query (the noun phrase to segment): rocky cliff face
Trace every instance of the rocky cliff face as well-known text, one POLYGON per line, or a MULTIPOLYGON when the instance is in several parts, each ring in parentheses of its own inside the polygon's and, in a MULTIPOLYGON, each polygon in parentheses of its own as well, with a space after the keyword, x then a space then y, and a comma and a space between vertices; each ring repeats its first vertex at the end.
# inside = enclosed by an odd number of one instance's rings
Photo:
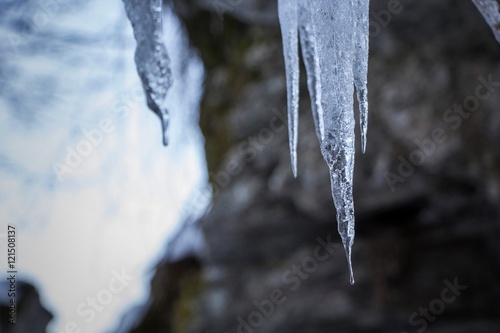
POLYGON ((133 332, 424 332, 480 333, 500 331, 500 169, 500 47, 471 2, 446 0, 421 2, 372 0, 369 83, 370 112, 367 152, 356 157, 354 194, 357 224, 353 258, 356 284, 350 287, 345 256, 338 237, 327 168, 321 156, 313 125, 304 76, 301 85, 301 108, 298 158, 299 177, 294 179, 291 172, 286 129, 284 68, 275 1, 180 1, 174 1, 188 28, 192 42, 199 49, 207 69, 201 124, 206 138, 207 155, 215 197, 211 211, 200 222, 208 247, 198 257, 160 265, 152 286, 152 306, 144 320, 133 332))

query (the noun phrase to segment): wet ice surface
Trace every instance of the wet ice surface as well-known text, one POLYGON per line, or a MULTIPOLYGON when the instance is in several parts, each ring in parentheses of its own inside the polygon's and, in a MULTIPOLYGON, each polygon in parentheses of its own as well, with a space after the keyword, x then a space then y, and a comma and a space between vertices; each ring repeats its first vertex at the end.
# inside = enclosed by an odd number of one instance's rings
POLYGON ((162 136, 164 145, 168 145, 168 136, 169 114, 164 102, 168 91, 172 84, 172 75, 170 65, 170 60, 165 46, 163 42, 162 11, 162 0, 123 0, 127 16, 132 25, 137 44, 135 54, 135 63, 145 91, 148 107, 160 118, 162 129, 162 136))
POLYGON ((282 30, 287 85, 290 149, 293 174, 297 177, 298 105, 299 75, 297 39, 299 34, 308 80, 308 87, 312 102, 311 106, 317 133, 323 156, 330 170, 332 194, 337 213, 338 230, 343 242, 349 267, 351 284, 354 283, 351 259, 351 251, 354 239, 354 208, 352 190, 355 147, 353 96, 355 86, 360 109, 361 149, 365 151, 368 114, 367 85, 368 45, 368 22, 369 0, 341 1, 320 0, 316 1, 302 0, 279 0, 278 5, 281 30, 282 30))
POLYGON ((490 27, 497 41, 500 43, 500 6, 497 0, 472 0, 490 27))
POLYGON ((288 121, 289 145, 292 167, 293 176, 297 178, 297 154, 298 132, 299 80, 298 34, 298 9, 297 0, 280 0, 278 3, 278 11, 283 43, 284 60, 286 68, 287 101, 288 121))
POLYGON ((30 281, 40 289, 43 305, 55 315, 48 332, 60 332, 73 321, 84 332, 111 332, 123 312, 148 298, 150 269, 163 254, 167 240, 181 228, 179 213, 196 186, 203 186, 207 179, 201 135, 197 125, 203 70, 201 61, 185 54, 186 43, 180 36, 178 22, 169 14, 164 19, 165 28, 174 81, 164 105, 171 111, 170 120, 179 124, 169 130, 169 147, 164 147, 159 139, 161 132, 156 116, 148 110, 143 90, 134 62, 135 40, 121 1, 93 1, 66 2, 54 7, 50 13, 41 12, 36 2, 10 2, 1 13, 0 35, 7 37, 1 40, 0 65, 0 207, 2 230, 7 223, 18 225, 19 278, 30 281), (88 299, 95 299, 100 311, 93 310, 88 299))

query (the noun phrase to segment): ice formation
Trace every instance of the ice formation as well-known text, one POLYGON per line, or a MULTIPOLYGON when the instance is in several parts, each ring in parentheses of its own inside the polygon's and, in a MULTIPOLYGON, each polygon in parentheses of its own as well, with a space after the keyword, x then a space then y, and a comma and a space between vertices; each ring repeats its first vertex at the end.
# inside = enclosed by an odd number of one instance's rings
POLYGON ((164 101, 169 88, 172 84, 172 76, 170 66, 170 61, 165 47, 162 41, 162 0, 123 0, 127 15, 132 25, 137 45, 135 55, 135 61, 138 73, 141 79, 145 93, 148 107, 159 116, 162 125, 163 141, 164 145, 168 145, 168 139, 167 132, 169 121, 169 116, 164 101))
POLYGON ((286 69, 287 103, 288 116, 289 144, 291 157, 293 176, 297 177, 297 160, 298 124, 299 83, 299 68, 298 45, 298 11, 297 0, 280 0, 278 3, 278 12, 282 34, 284 59, 286 69))
POLYGON ((345 249, 349 267, 351 283, 354 283, 351 259, 351 251, 354 239, 354 211, 352 191, 355 148, 353 97, 355 86, 360 109, 361 146, 364 152, 366 145, 367 117, 368 107, 367 92, 368 36, 368 20, 369 0, 344 0, 340 1, 322 0, 279 0, 278 5, 280 24, 282 32, 287 84, 290 149, 294 176, 296 176, 299 80, 298 47, 297 40, 300 38, 307 75, 313 115, 322 153, 330 171, 332 194, 337 213, 338 230, 345 249))
POLYGON ((321 143, 324 138, 324 123, 323 108, 321 104, 321 92, 320 69, 316 40, 313 33, 312 16, 310 4, 310 0, 303 0, 299 2, 299 32, 302 55, 307 74, 307 83, 311 101, 311 109, 319 142, 321 143))
POLYGON ((500 43, 500 8, 499 4, 497 0, 472 0, 485 19, 489 25, 497 41, 500 43))
POLYGON ((356 90, 359 109, 360 132, 362 153, 364 153, 366 149, 366 139, 368 123, 368 95, 367 86, 368 64, 369 30, 369 0, 354 0, 353 4, 355 12, 355 17, 354 18, 356 26, 354 33, 355 33, 355 44, 353 47, 355 48, 353 73, 354 77, 354 83, 356 90))
MULTIPOLYGON (((330 171, 332 194, 337 213, 338 230, 343 242, 349 266, 351 283, 354 283, 351 259, 351 250, 354 239, 354 209, 352 192, 355 146, 353 96, 355 87, 359 109, 361 148, 365 152, 368 120, 367 71, 368 65, 369 0, 278 0, 278 12, 283 41, 283 49, 286 73, 289 143, 293 175, 297 176, 298 114, 299 104, 299 41, 306 70, 308 90, 311 97, 311 107, 321 151, 330 171)), ((163 101, 172 82, 167 51, 161 41, 161 0, 123 0, 128 17, 132 24, 137 44, 135 59, 139 75, 142 80, 149 108, 159 116, 162 122, 165 145, 167 141, 168 113, 163 101)), ((489 24, 496 38, 500 43, 500 12, 497 0, 472 0, 489 24)))

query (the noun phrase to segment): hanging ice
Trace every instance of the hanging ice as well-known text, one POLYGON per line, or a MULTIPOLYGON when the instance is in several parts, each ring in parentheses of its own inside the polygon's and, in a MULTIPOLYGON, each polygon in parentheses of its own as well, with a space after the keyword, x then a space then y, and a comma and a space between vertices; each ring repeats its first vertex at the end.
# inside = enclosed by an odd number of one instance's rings
POLYGON ((282 34, 284 58, 286 68, 287 102, 288 118, 289 140, 289 145, 291 157, 292 169, 295 178, 297 175, 297 157, 298 123, 299 82, 298 40, 298 21, 297 0, 278 0, 278 12, 282 34))
POLYGON ((354 80, 359 108, 360 133, 362 152, 364 153, 366 149, 366 139, 368 123, 368 96, 367 85, 368 63, 369 31, 369 0, 353 0, 354 11, 355 29, 354 28, 355 38, 354 44, 355 52, 355 57, 353 70, 354 80))
POLYGON ((354 239, 354 209, 352 191, 355 148, 353 97, 355 85, 360 109, 360 126, 363 152, 366 146, 367 114, 368 109, 366 81, 368 58, 368 18, 369 0, 279 0, 279 17, 282 31, 287 80, 290 148, 294 173, 296 176, 296 158, 298 110, 299 77, 297 35, 299 31, 308 80, 308 84, 317 133, 321 143, 321 151, 330 171, 332 194, 337 213, 338 230, 343 242, 349 266, 351 284, 354 283, 351 260, 351 250, 354 239))
POLYGON ((497 41, 500 43, 500 8, 499 4, 497 0, 472 0, 485 19, 489 25, 497 41))
POLYGON ((168 111, 165 106, 164 101, 169 88, 172 84, 172 76, 170 66, 170 61, 165 47, 162 41, 162 0, 123 0, 127 15, 132 25, 137 45, 135 55, 135 63, 146 95, 148 107, 159 116, 162 126, 163 141, 164 145, 168 144, 167 132, 169 120, 168 111))
POLYGON ((299 3, 299 33, 303 60, 305 65, 307 76, 307 81, 311 102, 311 107, 317 135, 320 143, 324 140, 324 119, 323 108, 321 104, 321 88, 320 71, 317 47, 312 24, 312 16, 310 4, 310 0, 301 0, 299 3))

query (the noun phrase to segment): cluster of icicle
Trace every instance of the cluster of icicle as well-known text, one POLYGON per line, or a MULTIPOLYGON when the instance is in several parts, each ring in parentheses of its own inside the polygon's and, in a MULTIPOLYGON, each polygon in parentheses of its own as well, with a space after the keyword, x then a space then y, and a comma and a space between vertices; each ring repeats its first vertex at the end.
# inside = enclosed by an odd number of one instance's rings
MULTIPOLYGON (((348 262, 350 274, 350 282, 354 283, 351 259, 351 251, 354 239, 354 210, 352 193, 355 146, 353 99, 354 87, 358 100, 362 151, 365 152, 368 115, 367 86, 368 47, 369 27, 369 0, 278 0, 279 18, 282 32, 287 84, 290 149, 293 175, 297 176, 298 112, 299 98, 299 40, 307 74, 307 82, 312 104, 311 106, 317 134, 323 156, 330 170, 332 194, 337 213, 338 230, 343 242, 348 262)), ((169 88, 172 84, 172 78, 167 51, 161 40, 162 36, 161 12, 162 0, 123 0, 128 17, 132 24, 137 45, 135 60, 138 72, 143 84, 149 108, 160 117, 163 130, 163 142, 167 144, 168 113, 164 101, 169 88)), ((500 14, 497 0, 472 0, 490 26, 500 43, 500 14)))
POLYGON ((368 110, 367 93, 368 31, 369 0, 278 0, 279 17, 282 33, 284 54, 286 69, 289 140, 293 174, 297 176, 298 109, 299 101, 299 66, 298 43, 300 41, 303 58, 307 74, 307 81, 311 102, 311 107, 321 151, 330 171, 332 194, 337 213, 338 230, 345 249, 349 267, 351 284, 354 283, 351 260, 351 250, 354 239, 354 211, 352 190, 355 147, 353 96, 355 86, 360 110, 361 147, 364 153, 366 145, 366 138, 368 110))

